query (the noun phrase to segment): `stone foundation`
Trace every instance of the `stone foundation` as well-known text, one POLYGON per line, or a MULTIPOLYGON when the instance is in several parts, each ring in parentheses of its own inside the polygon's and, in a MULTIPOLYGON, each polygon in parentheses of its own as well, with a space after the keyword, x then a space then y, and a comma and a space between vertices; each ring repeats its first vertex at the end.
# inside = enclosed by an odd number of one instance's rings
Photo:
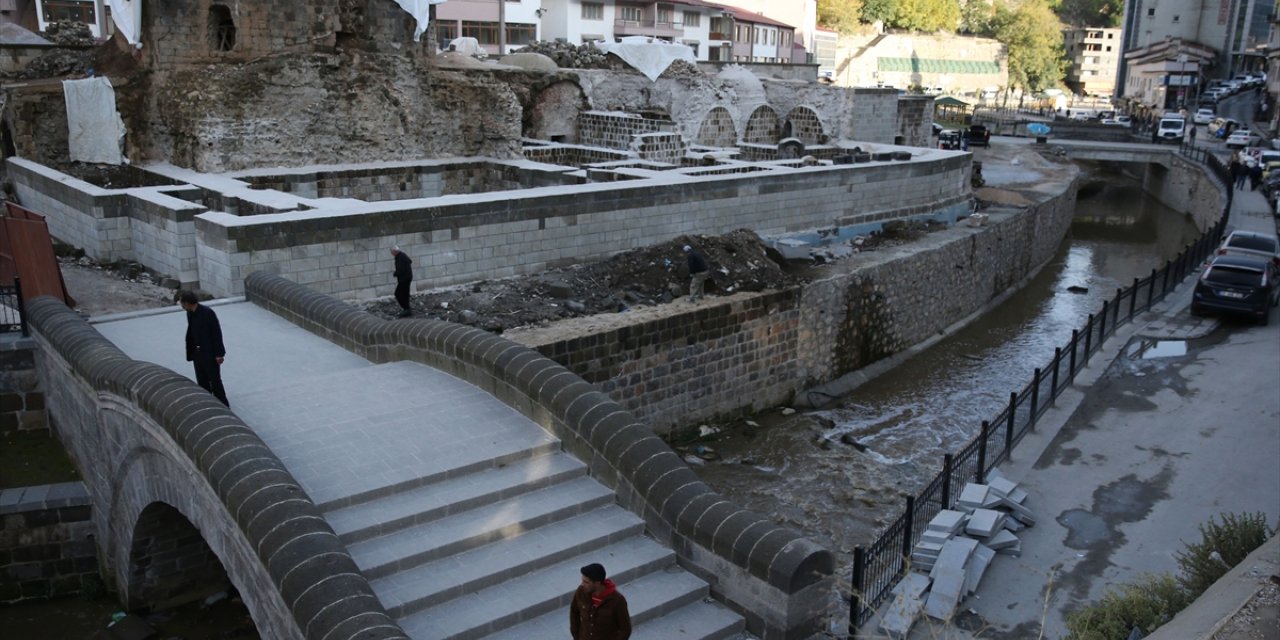
POLYGON ((88 585, 99 582, 99 566, 93 539, 94 528, 88 492, 81 482, 66 483, 0 490, 0 605, 22 601, 80 594, 88 585))
POLYGON ((37 345, 34 340, 14 334, 0 334, 0 437, 9 432, 47 430, 49 426, 45 394, 40 383, 35 361, 37 345))

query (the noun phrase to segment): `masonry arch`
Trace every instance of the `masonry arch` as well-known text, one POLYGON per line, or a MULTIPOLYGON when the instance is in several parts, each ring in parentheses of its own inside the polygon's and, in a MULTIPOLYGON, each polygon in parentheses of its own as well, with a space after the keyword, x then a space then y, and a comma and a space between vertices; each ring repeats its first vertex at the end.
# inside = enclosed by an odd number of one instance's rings
POLYGON ((135 525, 129 553, 128 582, 126 606, 131 610, 161 610, 199 600, 230 587, 231 583, 225 569, 198 529, 177 508, 162 502, 154 502, 144 507, 135 525))
POLYGON ((781 138, 781 126, 777 112, 770 105, 761 105, 754 110, 748 118, 743 137, 744 143, 775 145, 781 138))
POLYGON ((714 147, 730 147, 735 146, 738 137, 736 127, 731 113, 724 106, 717 106, 709 111, 702 120, 694 140, 696 144, 714 147))
POLYGON ((536 94, 524 110, 523 136, 534 139, 568 143, 576 143, 578 139, 578 115, 587 108, 587 99, 580 86, 571 81, 561 81, 550 85, 536 94))
POLYGON ((230 52, 236 47, 237 29, 231 9, 224 4, 210 4, 207 14, 207 22, 206 27, 208 43, 211 52, 230 52))
POLYGON ((786 131, 785 137, 792 137, 798 139, 806 145, 825 144, 828 139, 820 118, 816 111, 806 106, 797 106, 790 111, 782 128, 786 131))

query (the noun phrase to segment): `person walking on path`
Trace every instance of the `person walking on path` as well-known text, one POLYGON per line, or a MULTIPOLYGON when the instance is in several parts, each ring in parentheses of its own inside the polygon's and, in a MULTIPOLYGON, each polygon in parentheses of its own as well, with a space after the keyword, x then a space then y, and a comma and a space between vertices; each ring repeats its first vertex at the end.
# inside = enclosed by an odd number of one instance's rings
POLYGON ((393 246, 390 251, 394 258, 394 276, 397 282, 395 293, 395 298, 401 309, 399 317, 403 318, 412 315, 409 294, 413 276, 411 267, 412 261, 398 246, 393 246))
POLYGON ((570 609, 570 629, 572 640, 628 640, 631 634, 631 622, 625 597, 616 590, 616 586, 612 580, 607 579, 605 569, 600 563, 592 563, 581 568, 581 582, 574 595, 570 609))
POLYGON ((226 354, 219 321, 215 312, 211 309, 200 304, 195 294, 190 291, 184 291, 180 296, 180 304, 187 313, 188 326, 185 337, 186 351, 186 360, 193 363, 198 385, 210 392, 220 401, 229 407, 228 401, 220 374, 220 368, 224 361, 226 354))
POLYGON ((1196 140, 1198 127, 1193 124, 1190 130, 1190 141, 1192 146, 1194 147, 1196 140))
POLYGON ((1228 165, 1229 178, 1234 189, 1238 190, 1242 187, 1245 177, 1245 168, 1241 162, 1237 154, 1233 154, 1228 165))
POLYGON ((694 303, 702 297, 706 280, 709 276, 709 270, 705 257, 690 245, 684 245, 683 250, 686 254, 688 269, 691 276, 689 302, 694 303))
POLYGON ((1262 181, 1263 168, 1260 162, 1254 161, 1249 163, 1249 180, 1252 192, 1257 190, 1262 181))

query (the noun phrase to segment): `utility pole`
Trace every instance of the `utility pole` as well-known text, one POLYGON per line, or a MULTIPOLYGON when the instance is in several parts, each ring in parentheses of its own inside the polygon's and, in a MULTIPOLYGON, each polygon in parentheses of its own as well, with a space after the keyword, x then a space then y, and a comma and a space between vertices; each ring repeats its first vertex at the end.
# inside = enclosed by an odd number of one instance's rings
POLYGON ((505 54, 506 41, 505 24, 505 6, 506 0, 498 0, 498 56, 501 57, 505 54))

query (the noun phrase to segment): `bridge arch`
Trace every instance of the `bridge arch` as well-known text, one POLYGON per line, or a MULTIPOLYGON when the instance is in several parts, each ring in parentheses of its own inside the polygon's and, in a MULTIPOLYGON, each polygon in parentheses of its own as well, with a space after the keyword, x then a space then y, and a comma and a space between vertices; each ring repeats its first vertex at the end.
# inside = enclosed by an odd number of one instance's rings
POLYGON ((735 122, 729 110, 722 106, 717 106, 710 110, 701 121, 697 135, 694 140, 696 144, 717 147, 730 147, 735 146, 738 137, 735 122))
POLYGON ((289 639, 349 638, 400 639, 407 637, 383 609, 344 546, 282 463, 244 422, 187 378, 154 364, 131 360, 64 304, 47 297, 29 303, 30 320, 43 357, 42 378, 55 428, 89 487, 95 514, 96 540, 106 579, 113 581, 129 607, 162 608, 202 597, 198 581, 213 580, 222 588, 229 582, 238 590, 262 637, 289 639), (180 540, 184 544, 171 548, 165 545, 180 540))
POLYGON ((781 126, 777 112, 770 105, 761 105, 752 111, 747 120, 742 138, 744 143, 775 145, 781 138, 781 126))

